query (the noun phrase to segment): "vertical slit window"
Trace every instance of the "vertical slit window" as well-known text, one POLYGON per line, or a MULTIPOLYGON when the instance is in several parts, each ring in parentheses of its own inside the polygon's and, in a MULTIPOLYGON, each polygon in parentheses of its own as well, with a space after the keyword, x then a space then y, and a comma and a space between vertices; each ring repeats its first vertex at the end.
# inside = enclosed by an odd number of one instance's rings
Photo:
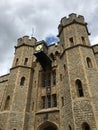
POLYGON ((92 64, 91 60, 88 56, 86 59, 88 68, 92 68, 93 67, 92 64))
POLYGON ((42 108, 44 109, 46 105, 45 101, 46 103, 46 97, 44 96, 42 96, 42 108))
POLYGON ((47 75, 47 86, 51 86, 51 76, 49 72, 47 75))
POLYGON ((51 96, 49 94, 47 97, 47 107, 50 108, 51 106, 51 96))
POLYGON ((81 37, 82 41, 83 44, 86 45, 85 38, 83 37, 81 37))
POLYGON ((71 126, 69 124, 69 130, 72 130, 71 126))
POLYGON ((60 74, 60 81, 62 81, 62 74, 60 74))
POLYGON ((46 77, 45 73, 42 73, 42 87, 46 87, 46 77))
POLYGON ((73 37, 71 37, 70 39, 69 37, 70 45, 70 46, 74 46, 74 44, 73 37))
POLYGON ((24 65, 27 65, 28 59, 29 58, 25 58, 24 65))
POLYGON ((76 83, 78 94, 79 97, 83 97, 84 95, 82 86, 82 82, 80 80, 76 80, 76 83))
POLYGON ((53 104, 52 105, 53 107, 57 107, 57 99, 56 94, 53 94, 52 97, 53 104))
POLYGON ((4 110, 8 110, 10 106, 10 96, 7 96, 5 104, 4 110))
POLYGON ((64 97, 61 97, 62 102, 62 106, 64 106, 64 97))
POLYGON ((17 57, 15 65, 16 67, 18 64, 19 59, 17 57))
POLYGON ((52 72, 53 80, 53 85, 56 85, 56 71, 54 71, 52 72))

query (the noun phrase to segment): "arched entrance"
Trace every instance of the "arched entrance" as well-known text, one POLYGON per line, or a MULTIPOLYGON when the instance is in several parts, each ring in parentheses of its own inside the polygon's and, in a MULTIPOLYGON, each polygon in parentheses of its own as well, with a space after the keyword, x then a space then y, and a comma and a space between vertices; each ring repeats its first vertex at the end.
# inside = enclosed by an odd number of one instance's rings
POLYGON ((53 123, 46 121, 48 122, 43 123, 39 128, 38 130, 58 130, 56 125, 53 123))
POLYGON ((41 129, 44 130, 56 130, 58 129, 52 126, 46 126, 48 127, 41 129))

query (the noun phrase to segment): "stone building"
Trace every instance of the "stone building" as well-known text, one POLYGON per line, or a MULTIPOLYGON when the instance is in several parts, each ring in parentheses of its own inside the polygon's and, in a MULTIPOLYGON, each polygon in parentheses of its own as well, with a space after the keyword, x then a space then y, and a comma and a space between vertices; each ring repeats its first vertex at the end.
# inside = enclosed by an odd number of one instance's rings
POLYGON ((37 41, 35 37, 30 38, 27 36, 18 39, 17 45, 15 48, 15 54, 12 67, 9 74, 0 77, 0 130, 98 130, 98 44, 93 46, 90 45, 89 36, 88 38, 89 33, 87 28, 87 24, 84 19, 84 17, 80 15, 78 16, 73 13, 67 18, 66 17, 62 18, 58 27, 58 36, 60 40, 58 43, 54 44, 48 46, 45 41, 37 41))

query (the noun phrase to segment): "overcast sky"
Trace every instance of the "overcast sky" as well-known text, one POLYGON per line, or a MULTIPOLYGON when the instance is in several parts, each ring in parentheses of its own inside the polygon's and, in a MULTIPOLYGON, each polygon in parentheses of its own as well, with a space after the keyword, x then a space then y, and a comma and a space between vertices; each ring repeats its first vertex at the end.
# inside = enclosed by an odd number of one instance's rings
POLYGON ((90 40, 92 45, 98 43, 98 1, 96 0, 0 0, 0 75, 5 75, 3 74, 9 73, 9 69, 11 68, 14 55, 14 46, 17 45, 17 39, 25 35, 27 35, 31 36, 33 32, 33 35, 39 40, 45 40, 47 36, 48 37, 52 36, 55 37, 58 33, 57 27, 58 27, 61 18, 65 16, 67 16, 71 13, 76 13, 79 15, 83 15, 88 25, 89 32, 91 32, 90 40))

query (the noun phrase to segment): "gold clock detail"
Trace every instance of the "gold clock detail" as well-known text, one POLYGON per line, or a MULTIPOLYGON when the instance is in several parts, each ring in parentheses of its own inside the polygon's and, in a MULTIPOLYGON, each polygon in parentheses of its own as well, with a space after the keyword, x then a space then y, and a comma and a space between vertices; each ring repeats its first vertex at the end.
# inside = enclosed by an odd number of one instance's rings
POLYGON ((38 51, 40 51, 42 49, 42 45, 37 45, 39 46, 36 46, 35 50, 38 51))

